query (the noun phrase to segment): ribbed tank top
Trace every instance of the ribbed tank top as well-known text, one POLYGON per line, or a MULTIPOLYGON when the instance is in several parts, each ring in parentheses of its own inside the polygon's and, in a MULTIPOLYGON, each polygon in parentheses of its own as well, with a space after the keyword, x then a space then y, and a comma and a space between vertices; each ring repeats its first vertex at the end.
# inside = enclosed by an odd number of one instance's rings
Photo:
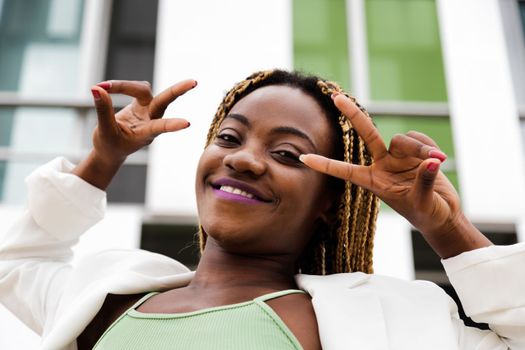
POLYGON ((244 349, 254 350, 302 349, 300 343, 281 319, 265 301, 293 293, 306 293, 300 290, 285 290, 264 295, 249 301, 228 305, 208 308, 196 311, 172 314, 138 312, 136 308, 158 292, 149 293, 142 298, 116 320, 101 337, 93 349, 98 350, 169 350, 179 349, 192 350, 197 349, 201 350, 244 349))

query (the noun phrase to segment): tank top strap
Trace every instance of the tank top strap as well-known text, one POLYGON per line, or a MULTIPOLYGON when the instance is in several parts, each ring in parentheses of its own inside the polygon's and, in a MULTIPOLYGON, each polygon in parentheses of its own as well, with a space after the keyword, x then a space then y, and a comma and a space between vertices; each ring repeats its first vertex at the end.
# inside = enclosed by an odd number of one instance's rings
POLYGON ((260 296, 254 299, 255 301, 259 301, 266 302, 266 301, 280 297, 291 294, 306 294, 306 292, 302 290, 292 289, 287 289, 289 290, 284 290, 271 293, 260 296))
POLYGON ((151 292, 145 295, 141 298, 132 306, 127 310, 134 310, 138 307, 148 299, 153 296, 157 294, 159 294, 159 292, 151 292))

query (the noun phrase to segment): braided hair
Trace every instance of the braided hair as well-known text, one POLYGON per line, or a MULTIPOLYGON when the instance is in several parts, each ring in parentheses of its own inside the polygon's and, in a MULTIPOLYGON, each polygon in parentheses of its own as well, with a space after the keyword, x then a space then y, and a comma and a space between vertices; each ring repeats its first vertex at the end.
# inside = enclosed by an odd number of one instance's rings
MULTIPOLYGON (((329 224, 320 225, 297 262, 297 273, 324 275, 328 274, 359 271, 367 273, 373 273, 373 240, 379 204, 379 200, 373 193, 347 181, 332 178, 330 185, 336 187, 338 195, 337 204, 332 206, 333 221, 329 224)), ((245 96, 259 88, 272 85, 282 85, 297 88, 316 100, 327 116, 336 134, 337 149, 335 157, 346 162, 362 165, 371 165, 373 161, 363 142, 348 120, 335 106, 331 98, 333 92, 344 93, 337 83, 324 80, 316 76, 280 70, 268 70, 254 73, 234 86, 226 95, 218 108, 207 135, 206 147, 214 140, 222 122, 234 105, 245 96)), ((199 232, 200 248, 203 252, 206 242, 207 236, 201 226, 199 232)), ((367 111, 356 102, 355 98, 345 93, 360 109, 369 118, 367 111)))

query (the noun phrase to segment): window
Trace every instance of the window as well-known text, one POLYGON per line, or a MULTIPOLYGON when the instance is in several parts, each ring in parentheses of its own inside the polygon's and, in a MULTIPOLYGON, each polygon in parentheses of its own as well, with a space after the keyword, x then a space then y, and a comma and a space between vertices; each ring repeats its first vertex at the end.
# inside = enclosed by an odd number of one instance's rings
POLYGON ((425 133, 432 137, 449 157, 442 169, 454 185, 458 188, 457 176, 454 161, 454 151, 451 127, 446 106, 447 95, 435 1, 423 0, 367 0, 365 3, 366 29, 369 63, 370 108, 377 126, 387 141, 396 133, 404 133, 410 130, 417 130, 425 133), (414 106, 418 112, 413 112, 414 106), (390 108, 393 113, 388 113, 390 108))
MULTIPOLYGON (((39 165, 59 155, 63 155, 75 162, 85 156, 91 147, 91 135, 97 121, 88 87, 92 84, 107 79, 153 80, 153 68, 158 1, 150 1, 146 6, 138 0, 115 0, 111 2, 85 2, 81 0, 44 0, 36 2, 29 0, 2 0, 0 4, 0 98, 0 203, 21 204, 25 197, 24 178, 39 165), (110 12, 110 21, 97 21, 107 16, 110 12), (109 45, 105 40, 109 36, 109 45)), ((108 189, 108 201, 113 202, 144 203, 147 167, 147 150, 142 150, 127 160, 108 189), (123 183, 138 190, 131 191, 123 183)), ((116 107, 123 106, 125 100, 114 98, 116 107)))
POLYGON ((435 2, 427 0, 367 0, 365 4, 366 14, 366 26, 370 73, 371 99, 375 101, 429 101, 438 102, 447 100, 445 80, 435 2))
POLYGON ((448 112, 446 87, 435 1, 431 0, 375 0, 321 1, 317 0, 297 1, 293 3, 294 64, 296 69, 316 73, 342 83, 344 88, 350 88, 350 78, 355 77, 354 85, 351 89, 368 109, 380 131, 387 141, 396 133, 403 133, 413 129, 428 133, 450 157, 442 169, 457 188, 458 184, 455 168, 452 134, 448 112), (362 45, 351 45, 353 41, 366 43, 362 45))
POLYGON ((52 158, 55 152, 74 152, 79 150, 80 146, 75 134, 76 129, 75 110, 61 105, 61 101, 74 98, 79 83, 80 57, 80 40, 83 21, 82 14, 83 0, 47 0, 35 2, 28 0, 3 0, 0 17, 0 92, 0 144, 0 200, 10 203, 19 203, 23 201, 24 191, 23 180, 28 173, 38 165, 52 158), (40 99, 45 99, 50 106, 44 109, 32 107, 40 99), (28 101, 17 104, 16 100, 28 101))

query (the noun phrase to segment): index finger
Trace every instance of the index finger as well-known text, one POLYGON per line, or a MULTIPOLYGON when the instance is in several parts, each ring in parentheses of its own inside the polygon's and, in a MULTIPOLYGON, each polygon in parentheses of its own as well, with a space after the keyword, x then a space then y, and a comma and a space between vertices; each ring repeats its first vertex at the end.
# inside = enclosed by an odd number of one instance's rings
POLYGON ((177 83, 166 89, 154 97, 150 105, 149 111, 152 119, 157 119, 162 117, 168 105, 181 95, 182 95, 197 85, 196 81, 192 79, 188 79, 177 83))
POLYGON ((373 158, 377 160, 383 157, 387 154, 387 149, 381 136, 369 117, 364 114, 351 99, 342 94, 338 94, 332 97, 336 106, 350 122, 359 135, 363 140, 371 154, 373 158))
POLYGON ((112 80, 104 82, 97 84, 97 85, 103 88, 107 91, 111 93, 118 93, 134 97, 140 105, 144 106, 150 103, 152 99, 151 86, 149 82, 145 81, 138 81, 116 80, 112 80))
POLYGON ((366 189, 371 190, 372 184, 370 172, 370 167, 366 166, 358 165, 332 159, 316 154, 304 154, 299 157, 300 161, 312 169, 350 182, 358 186, 364 187, 366 189))

